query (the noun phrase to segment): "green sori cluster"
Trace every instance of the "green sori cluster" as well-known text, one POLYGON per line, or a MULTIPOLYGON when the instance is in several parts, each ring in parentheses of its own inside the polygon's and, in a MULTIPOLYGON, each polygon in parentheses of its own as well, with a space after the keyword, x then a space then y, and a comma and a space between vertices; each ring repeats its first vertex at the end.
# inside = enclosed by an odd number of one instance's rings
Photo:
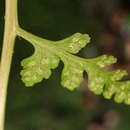
POLYGON ((124 81, 120 82, 120 81, 123 77, 127 75, 127 72, 124 70, 117 70, 110 72, 105 71, 103 68, 106 66, 116 63, 117 59, 115 57, 106 55, 100 56, 96 58, 89 59, 81 58, 73 55, 71 55, 79 52, 79 50, 86 46, 86 44, 90 42, 90 37, 88 36, 90 35, 77 33, 63 40, 57 41, 50 41, 34 36, 27 32, 26 32, 29 38, 33 40, 28 40, 25 35, 20 35, 24 38, 29 41, 34 45, 35 51, 33 55, 28 58, 24 59, 21 64, 23 66, 23 70, 21 72, 22 79, 26 86, 33 86, 34 84, 42 81, 42 79, 47 79, 50 77, 51 73, 51 69, 53 69, 57 67, 60 61, 60 60, 64 63, 64 67, 62 73, 61 82, 62 86, 69 89, 69 90, 73 90, 79 86, 83 80, 83 73, 85 70, 88 74, 88 88, 96 94, 98 95, 103 94, 103 95, 106 99, 110 99, 114 94, 114 100, 119 103, 123 102, 127 104, 130 104, 130 81, 124 81))

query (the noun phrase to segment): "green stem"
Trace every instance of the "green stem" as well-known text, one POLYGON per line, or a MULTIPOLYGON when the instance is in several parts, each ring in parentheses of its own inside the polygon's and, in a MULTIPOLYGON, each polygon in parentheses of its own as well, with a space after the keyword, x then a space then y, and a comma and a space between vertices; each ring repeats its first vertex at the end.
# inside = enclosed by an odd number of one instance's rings
POLYGON ((15 39, 16 35, 16 27, 18 26, 17 13, 17 0, 6 0, 5 15, 5 28, 4 35, 3 46, 1 59, 0 70, 0 130, 4 130, 5 111, 5 107, 6 101, 7 91, 8 81, 10 70, 11 65, 12 57, 14 46, 15 39))

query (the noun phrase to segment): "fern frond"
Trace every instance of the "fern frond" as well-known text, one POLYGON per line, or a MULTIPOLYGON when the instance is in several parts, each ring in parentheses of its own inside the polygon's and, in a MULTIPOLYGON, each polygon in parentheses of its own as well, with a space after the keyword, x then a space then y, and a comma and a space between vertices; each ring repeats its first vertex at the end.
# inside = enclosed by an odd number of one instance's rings
POLYGON ((73 55, 73 54, 77 53, 81 49, 88 43, 90 42, 90 37, 88 36, 90 35, 77 33, 63 40, 57 41, 50 41, 36 36, 21 29, 19 29, 18 35, 22 37, 28 41, 34 46, 35 50, 34 54, 28 58, 24 59, 21 63, 22 67, 23 65, 23 69, 21 72, 22 79, 26 86, 32 86, 37 83, 42 81, 42 79, 47 79, 50 77, 51 73, 51 69, 55 69, 57 67, 60 60, 63 62, 64 66, 62 73, 61 83, 63 87, 70 89, 68 90, 73 90, 78 87, 81 83, 83 79, 83 73, 85 70, 88 74, 88 88, 96 94, 98 95, 103 94, 103 95, 106 99, 110 99, 113 95, 114 96, 114 100, 119 103, 122 102, 127 103, 125 104, 130 104, 130 81, 118 81, 128 74, 125 70, 116 70, 111 72, 107 72, 104 68, 105 67, 112 64, 116 63, 117 59, 114 57, 105 55, 90 59, 87 59, 83 58, 73 55))

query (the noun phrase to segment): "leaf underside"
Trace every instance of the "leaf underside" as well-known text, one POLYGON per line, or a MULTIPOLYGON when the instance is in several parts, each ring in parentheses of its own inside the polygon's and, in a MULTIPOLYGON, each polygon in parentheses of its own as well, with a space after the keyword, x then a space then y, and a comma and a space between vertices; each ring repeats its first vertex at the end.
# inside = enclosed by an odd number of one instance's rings
POLYGON ((21 63, 22 67, 23 65, 23 69, 21 72, 22 80, 25 84, 28 87, 40 82, 44 79, 48 79, 50 77, 51 73, 51 69, 55 69, 58 65, 60 61, 60 60, 64 63, 64 67, 62 72, 61 81, 61 85, 66 88, 70 90, 74 90, 75 88, 79 87, 81 83, 83 80, 83 73, 85 70, 88 74, 88 88, 96 94, 99 95, 101 94, 107 99, 114 97, 114 100, 119 103, 123 102, 126 104, 130 104, 130 81, 120 81, 123 77, 127 75, 127 72, 124 70, 117 70, 110 72, 104 70, 104 67, 108 66, 112 64, 116 63, 117 59, 114 57, 105 55, 90 59, 81 58, 74 55, 72 55, 77 53, 90 42, 90 37, 86 34, 77 33, 63 40, 57 41, 48 41, 44 42, 44 40, 35 40, 36 35, 32 41, 31 41, 35 49, 35 51, 33 55, 29 57, 24 59, 21 63))

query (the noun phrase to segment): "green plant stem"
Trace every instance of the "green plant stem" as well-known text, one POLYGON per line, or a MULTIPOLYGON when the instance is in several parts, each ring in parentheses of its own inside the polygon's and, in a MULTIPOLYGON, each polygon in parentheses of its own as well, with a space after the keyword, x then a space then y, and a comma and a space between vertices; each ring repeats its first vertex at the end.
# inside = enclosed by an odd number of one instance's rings
POLYGON ((15 39, 16 35, 16 27, 18 26, 17 13, 17 0, 6 0, 5 6, 6 4, 5 11, 5 28, 4 35, 3 46, 1 59, 0 68, 0 130, 4 130, 5 111, 5 107, 6 101, 7 91, 8 81, 10 70, 11 65, 12 57, 14 46, 15 39))

